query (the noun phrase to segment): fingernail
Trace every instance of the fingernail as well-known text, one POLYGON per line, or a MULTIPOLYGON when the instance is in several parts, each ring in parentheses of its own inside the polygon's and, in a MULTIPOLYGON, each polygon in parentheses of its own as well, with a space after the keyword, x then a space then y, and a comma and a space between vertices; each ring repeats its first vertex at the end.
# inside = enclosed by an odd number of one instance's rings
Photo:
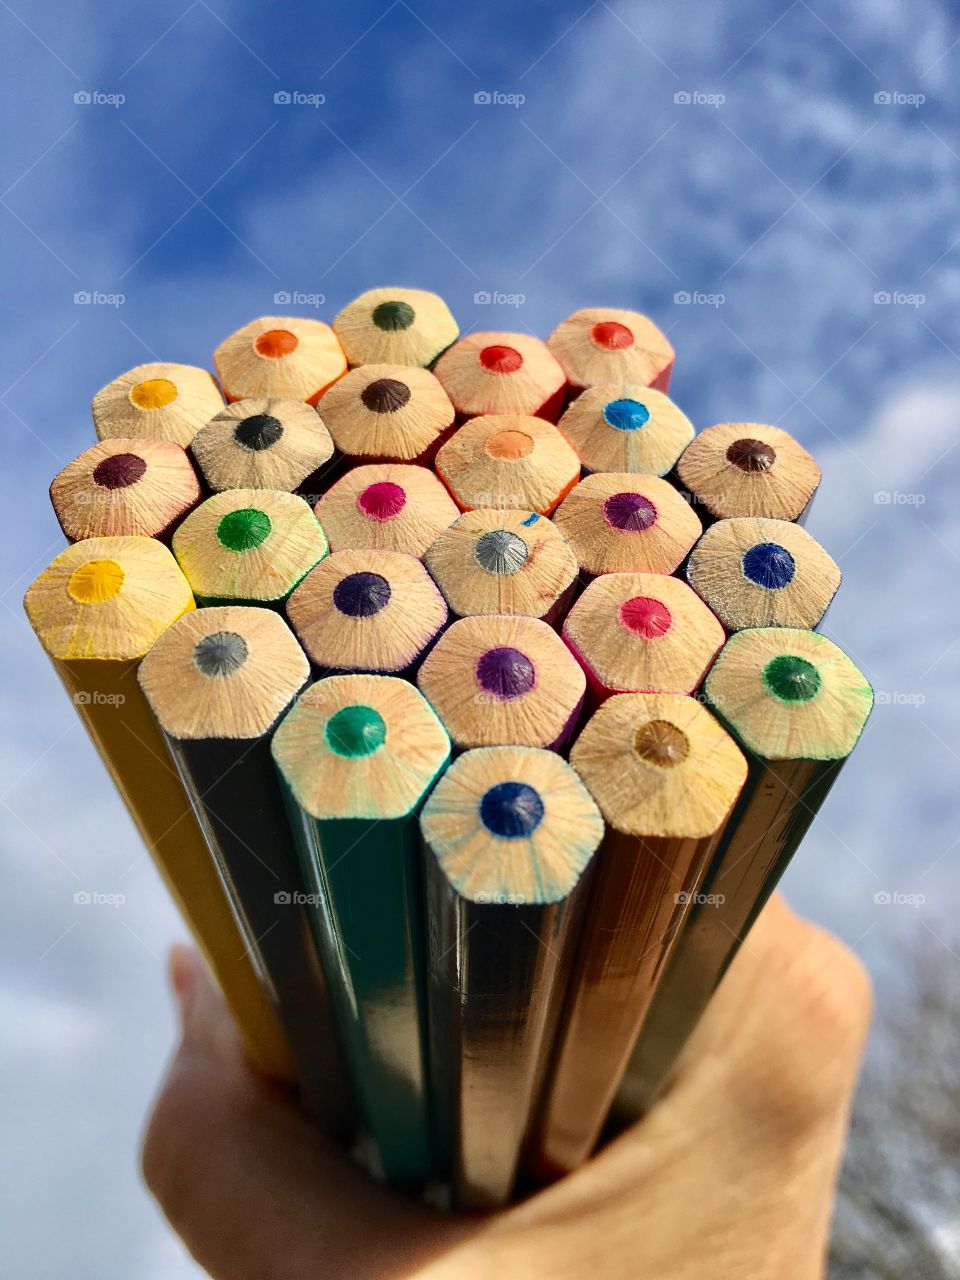
POLYGON ((178 943, 170 949, 168 965, 170 982, 176 999, 182 1029, 186 1024, 195 994, 199 970, 199 958, 197 952, 191 947, 178 943))

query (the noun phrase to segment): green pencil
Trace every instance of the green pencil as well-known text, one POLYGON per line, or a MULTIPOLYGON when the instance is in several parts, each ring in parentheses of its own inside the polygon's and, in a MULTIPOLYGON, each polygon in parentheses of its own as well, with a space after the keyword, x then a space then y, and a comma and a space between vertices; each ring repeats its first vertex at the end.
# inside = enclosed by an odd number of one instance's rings
POLYGON ((307 689, 282 721, 273 739, 273 756, 282 780, 294 841, 315 906, 312 917, 355 1091, 368 1130, 378 1148, 383 1175, 391 1184, 420 1187, 433 1173, 426 1063, 426 1022, 421 859, 417 814, 421 801, 449 758, 450 740, 435 714, 414 686, 396 677, 369 675, 330 676, 307 689))
POLYGON ((859 737, 872 708, 873 690, 858 668, 832 641, 815 632, 785 628, 758 628, 734 633, 725 645, 705 682, 706 699, 746 752, 749 768, 746 784, 685 921, 635 1049, 619 1108, 633 1113, 647 1111, 661 1091, 686 1040, 759 913, 776 886, 859 737))

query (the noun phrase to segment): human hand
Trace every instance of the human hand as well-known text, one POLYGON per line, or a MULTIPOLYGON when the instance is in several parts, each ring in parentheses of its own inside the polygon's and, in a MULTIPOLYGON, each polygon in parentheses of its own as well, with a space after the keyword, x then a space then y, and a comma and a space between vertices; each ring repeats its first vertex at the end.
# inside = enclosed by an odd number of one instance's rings
POLYGON ((228 1012, 195 952, 178 947, 171 956, 171 975, 180 1006, 183 1037, 156 1104, 144 1142, 143 1167, 148 1185, 193 1256, 217 1280, 478 1280, 482 1277, 618 1280, 807 1280, 822 1276, 836 1179, 870 1008, 869 984, 857 959, 839 942, 796 916, 776 897, 764 910, 684 1052, 672 1086, 657 1107, 579 1170, 519 1205, 483 1217, 442 1216, 372 1181, 303 1117, 289 1097, 257 1076, 247 1063, 228 1012))

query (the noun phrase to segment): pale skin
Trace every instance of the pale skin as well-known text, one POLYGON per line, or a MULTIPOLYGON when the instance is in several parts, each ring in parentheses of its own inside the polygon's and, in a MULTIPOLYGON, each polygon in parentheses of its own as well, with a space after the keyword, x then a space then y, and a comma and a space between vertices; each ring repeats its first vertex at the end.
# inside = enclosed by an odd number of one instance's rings
POLYGON ((290 1098, 258 1077, 247 1063, 228 1012, 194 952, 175 947, 170 974, 180 1007, 182 1040, 166 1076, 144 1141, 143 1168, 148 1185, 193 1256, 216 1280, 522 1280, 527 1277, 567 1280, 812 1280, 822 1276, 835 1187, 870 1010, 869 982, 850 950, 773 899, 761 916, 685 1051, 674 1082, 657 1107, 577 1172, 516 1207, 476 1219, 439 1215, 375 1183, 301 1117, 290 1098))

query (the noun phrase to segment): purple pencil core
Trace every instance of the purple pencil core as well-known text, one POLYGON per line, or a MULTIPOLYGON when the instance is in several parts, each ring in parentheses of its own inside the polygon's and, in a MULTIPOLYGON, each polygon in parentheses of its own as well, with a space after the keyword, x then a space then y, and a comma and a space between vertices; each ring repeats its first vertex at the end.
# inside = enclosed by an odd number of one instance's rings
POLYGON ((608 496, 603 503, 603 514, 608 523, 614 528, 622 531, 641 532, 649 529, 655 524, 657 517, 657 508, 645 495, 633 492, 623 492, 608 496))
POLYGON ((476 664, 476 678, 484 692, 500 700, 506 701, 523 696, 535 686, 536 676, 534 665, 525 655, 515 648, 508 646, 492 648, 481 655, 476 664))

